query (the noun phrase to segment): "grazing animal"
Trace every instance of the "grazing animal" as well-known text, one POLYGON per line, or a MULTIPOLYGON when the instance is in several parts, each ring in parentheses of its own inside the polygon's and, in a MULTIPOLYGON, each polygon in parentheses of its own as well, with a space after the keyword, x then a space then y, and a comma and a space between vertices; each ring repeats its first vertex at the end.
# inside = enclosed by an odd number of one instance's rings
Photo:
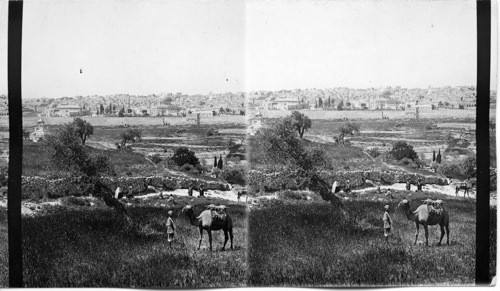
POLYGON ((435 201, 428 199, 414 211, 410 210, 410 205, 408 200, 404 199, 397 206, 402 208, 408 219, 415 222, 416 229, 415 238, 414 244, 416 244, 419 232, 419 225, 423 226, 425 231, 426 245, 428 245, 428 225, 434 225, 439 224, 441 232, 441 236, 438 245, 441 245, 442 240, 445 234, 445 228, 446 230, 447 240, 447 244, 449 244, 449 215, 447 211, 442 207, 443 201, 439 200, 435 201))
POLYGON ((230 246, 233 250, 233 225, 231 217, 225 212, 226 206, 216 206, 212 204, 207 206, 208 209, 203 211, 199 216, 195 216, 193 208, 191 205, 187 205, 182 209, 182 213, 184 213, 191 223, 193 225, 199 228, 199 235, 200 233, 198 249, 200 249, 202 241, 203 235, 204 229, 208 234, 209 239, 210 251, 212 250, 212 231, 219 230, 223 230, 225 239, 223 244, 222 250, 225 250, 225 247, 229 238, 231 239, 230 246))
POLYGON ((471 185, 465 182, 461 183, 456 184, 456 196, 458 196, 460 190, 464 190, 464 198, 466 195, 470 198, 469 192, 471 189, 472 188, 471 185))

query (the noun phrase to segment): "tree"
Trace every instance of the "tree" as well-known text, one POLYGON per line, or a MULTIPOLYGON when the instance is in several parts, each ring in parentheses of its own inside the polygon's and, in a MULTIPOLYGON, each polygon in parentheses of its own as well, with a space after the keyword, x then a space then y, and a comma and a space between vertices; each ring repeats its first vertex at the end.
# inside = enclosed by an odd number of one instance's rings
POLYGON ((200 164, 199 159, 196 157, 194 152, 190 150, 186 147, 180 147, 175 149, 173 156, 172 155, 171 160, 177 164, 178 166, 182 166, 186 164, 189 164, 195 166, 199 164, 200 164))
POLYGON ((72 123, 75 128, 75 134, 77 134, 81 141, 81 145, 85 145, 86 140, 89 136, 93 134, 93 126, 88 122, 78 117, 76 117, 72 123))
POLYGON ((223 164, 222 157, 221 154, 218 162, 217 167, 218 168, 222 170, 223 168, 223 164))
POLYGON ((440 154, 440 150, 439 148, 438 153, 436 157, 436 162, 440 164, 442 159, 441 152, 440 154))
POLYGON ((213 167, 216 168, 218 164, 217 159, 216 155, 215 157, 214 155, 214 163, 213 167))
POLYGON ((356 123, 350 122, 348 122, 344 124, 339 130, 340 131, 338 139, 339 144, 344 144, 345 142, 345 136, 348 135, 353 135, 357 133, 359 133, 360 127, 360 125, 356 123))
POLYGON ((318 158, 324 153, 315 149, 307 149, 302 141, 298 136, 297 132, 294 127, 290 118, 286 118, 276 122, 269 127, 260 130, 256 136, 256 139, 266 158, 276 164, 298 168, 307 171, 325 165, 327 158, 318 158))
POLYGON ((73 123, 69 123, 62 126, 54 135, 48 136, 47 141, 52 153, 52 159, 59 168, 67 169, 81 179, 78 185, 81 189, 81 193, 86 194, 90 194, 101 199, 110 207, 112 207, 122 215, 130 222, 131 219, 125 206, 115 198, 111 189, 102 182, 102 175, 107 173, 110 174, 115 174, 108 157, 102 154, 93 154, 89 153, 88 148, 81 144, 76 132, 76 128, 73 123))
POLYGON ((419 158, 417 154, 414 150, 412 146, 407 143, 402 141, 399 141, 395 143, 393 147, 389 153, 391 155, 397 160, 401 160, 405 158, 415 161, 419 158))
POLYGON ((475 155, 468 155, 466 159, 464 160, 463 165, 463 170, 465 175, 470 179, 470 178, 474 178, 476 175, 477 164, 475 155))
POLYGON ((120 108, 119 115, 118 113, 119 117, 124 117, 125 110, 123 106, 121 110, 120 108))
POLYGON ((435 162, 436 160, 436 154, 434 149, 433 152, 432 162, 435 162))
POLYGON ((141 139, 141 131, 137 129, 133 129, 129 128, 129 129, 124 132, 123 131, 120 135, 121 141, 121 146, 124 147, 128 141, 134 142, 141 139))
POLYGON ((103 104, 100 104, 100 113, 101 115, 104 114, 105 109, 104 108, 103 104))
POLYGON ((321 97, 319 97, 318 102, 318 107, 321 107, 319 108, 323 107, 323 102, 321 97))
POLYGON ((307 130, 311 127, 312 123, 310 118, 303 114, 298 111, 293 111, 291 115, 286 118, 289 118, 292 125, 298 133, 300 139, 303 139, 303 136, 306 130, 307 130))

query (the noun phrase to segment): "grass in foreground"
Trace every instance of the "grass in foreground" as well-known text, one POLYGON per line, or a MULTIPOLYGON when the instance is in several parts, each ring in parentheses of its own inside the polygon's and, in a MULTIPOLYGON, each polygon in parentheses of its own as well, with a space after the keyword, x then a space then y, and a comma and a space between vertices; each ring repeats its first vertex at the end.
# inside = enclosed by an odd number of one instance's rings
POLYGON ((0 211, 0 287, 8 287, 9 283, 9 276, 8 255, 8 236, 7 213, 7 209, 3 208, 0 211))
POLYGON ((469 285, 474 283, 475 261, 475 204, 468 200, 456 200, 437 194, 411 195, 412 209, 416 208, 423 198, 430 196, 446 200, 446 208, 450 213, 450 245, 437 246, 440 231, 438 226, 429 227, 429 248, 424 245, 425 239, 424 232, 421 227, 418 245, 413 245, 415 226, 400 211, 394 212, 398 202, 409 194, 402 191, 395 194, 396 199, 389 200, 382 196, 367 200, 357 199, 343 202, 352 217, 348 219, 335 207, 324 202, 290 202, 270 203, 263 207, 251 209, 249 220, 249 232, 250 242, 249 265, 250 271, 249 286, 333 286, 360 285, 368 286, 433 284, 434 285, 469 285), (391 205, 393 224, 393 234, 388 245, 384 242, 382 217, 384 204, 391 205))
POLYGON ((213 232, 214 252, 208 252, 208 238, 205 233, 201 251, 196 250, 198 243, 198 230, 180 213, 180 209, 189 202, 195 205, 195 213, 199 213, 204 205, 213 203, 218 204, 225 203, 214 199, 196 199, 190 202, 188 198, 177 198, 177 203, 164 206, 165 200, 151 199, 130 207, 133 218, 139 222, 139 227, 129 228, 114 210, 104 206, 92 207, 59 206, 48 209, 46 213, 32 217, 23 217, 23 257, 25 286, 30 287, 188 287, 236 287, 245 285, 247 241, 246 234, 246 207, 241 204, 230 204, 229 212, 233 219, 234 227, 234 250, 219 251, 224 239, 222 231, 213 232), (168 245, 165 226, 167 210, 173 210, 177 229, 176 239, 171 249, 168 245))

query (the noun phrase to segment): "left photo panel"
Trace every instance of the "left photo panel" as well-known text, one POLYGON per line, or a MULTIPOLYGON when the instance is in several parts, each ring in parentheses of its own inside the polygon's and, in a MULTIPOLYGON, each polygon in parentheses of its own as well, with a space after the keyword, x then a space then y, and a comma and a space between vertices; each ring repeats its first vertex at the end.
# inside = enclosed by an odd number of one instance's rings
MULTIPOLYGON (((244 59, 245 6, 243 1, 110 1, 24 1, 22 43, 22 115, 23 135, 22 190, 23 286, 28 287, 132 287, 155 288, 235 287, 246 286, 248 238, 247 233, 245 90, 244 59)), ((6 184, 8 156, 7 71, 0 70, 0 184, 6 184)), ((8 286, 7 209, 0 206, 0 243, 0 287, 8 286)), ((0 69, 7 66, 7 16, 8 1, 0 1, 0 69)), ((7 203, 2 189, 2 205, 7 203)))

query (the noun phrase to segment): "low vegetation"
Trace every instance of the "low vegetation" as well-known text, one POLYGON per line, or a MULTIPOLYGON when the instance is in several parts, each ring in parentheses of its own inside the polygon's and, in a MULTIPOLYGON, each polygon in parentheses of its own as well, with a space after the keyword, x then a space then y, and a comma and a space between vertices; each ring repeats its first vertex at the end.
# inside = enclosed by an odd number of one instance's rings
MULTIPOLYGON (((475 204, 468 200, 456 199, 433 193, 417 194, 398 190, 394 195, 395 199, 389 199, 382 194, 371 193, 361 198, 348 200, 343 203, 350 216, 344 216, 338 208, 325 202, 305 201, 300 193, 297 199, 271 200, 261 207, 251 209, 249 221, 250 242, 249 265, 250 269, 249 282, 250 286, 347 286, 360 285, 369 286, 434 284, 439 285, 474 285, 475 256, 475 204), (396 207, 398 202, 405 197, 409 198, 414 209, 425 197, 444 199, 451 216, 450 235, 451 245, 436 246, 439 236, 439 227, 431 225, 429 234, 431 247, 424 247, 424 230, 420 231, 419 244, 413 246, 415 227, 396 207), (389 244, 384 243, 382 215, 385 203, 390 205, 394 228, 389 244)), ((496 236, 496 228, 491 228, 491 237, 496 236)), ((288 193, 283 195, 290 198, 292 194, 288 193)))
POLYGON ((8 243, 8 235, 7 208, 0 208, 0 287, 5 288, 9 286, 9 271, 8 254, 9 250, 8 243))
POLYGON ((166 288, 181 287, 239 287, 245 285, 247 268, 245 258, 247 250, 246 223, 246 207, 241 204, 230 204, 226 201, 206 198, 177 197, 174 204, 158 199, 148 199, 143 202, 137 201, 127 208, 138 224, 132 227, 97 199, 96 206, 90 206, 83 198, 67 199, 64 206, 49 207, 41 214, 34 217, 23 217, 23 248, 24 280, 26 287, 139 287, 147 288, 158 287, 166 288), (195 213, 199 213, 208 204, 227 204, 234 224, 234 250, 219 251, 224 237, 220 231, 213 233, 213 243, 217 250, 211 253, 205 248, 208 244, 206 235, 201 251, 196 250, 198 243, 198 229, 190 225, 186 218, 181 215, 180 209, 188 203, 195 205, 195 213), (165 225, 168 210, 174 210, 174 220, 177 227, 175 240, 171 249, 168 245, 165 225))

